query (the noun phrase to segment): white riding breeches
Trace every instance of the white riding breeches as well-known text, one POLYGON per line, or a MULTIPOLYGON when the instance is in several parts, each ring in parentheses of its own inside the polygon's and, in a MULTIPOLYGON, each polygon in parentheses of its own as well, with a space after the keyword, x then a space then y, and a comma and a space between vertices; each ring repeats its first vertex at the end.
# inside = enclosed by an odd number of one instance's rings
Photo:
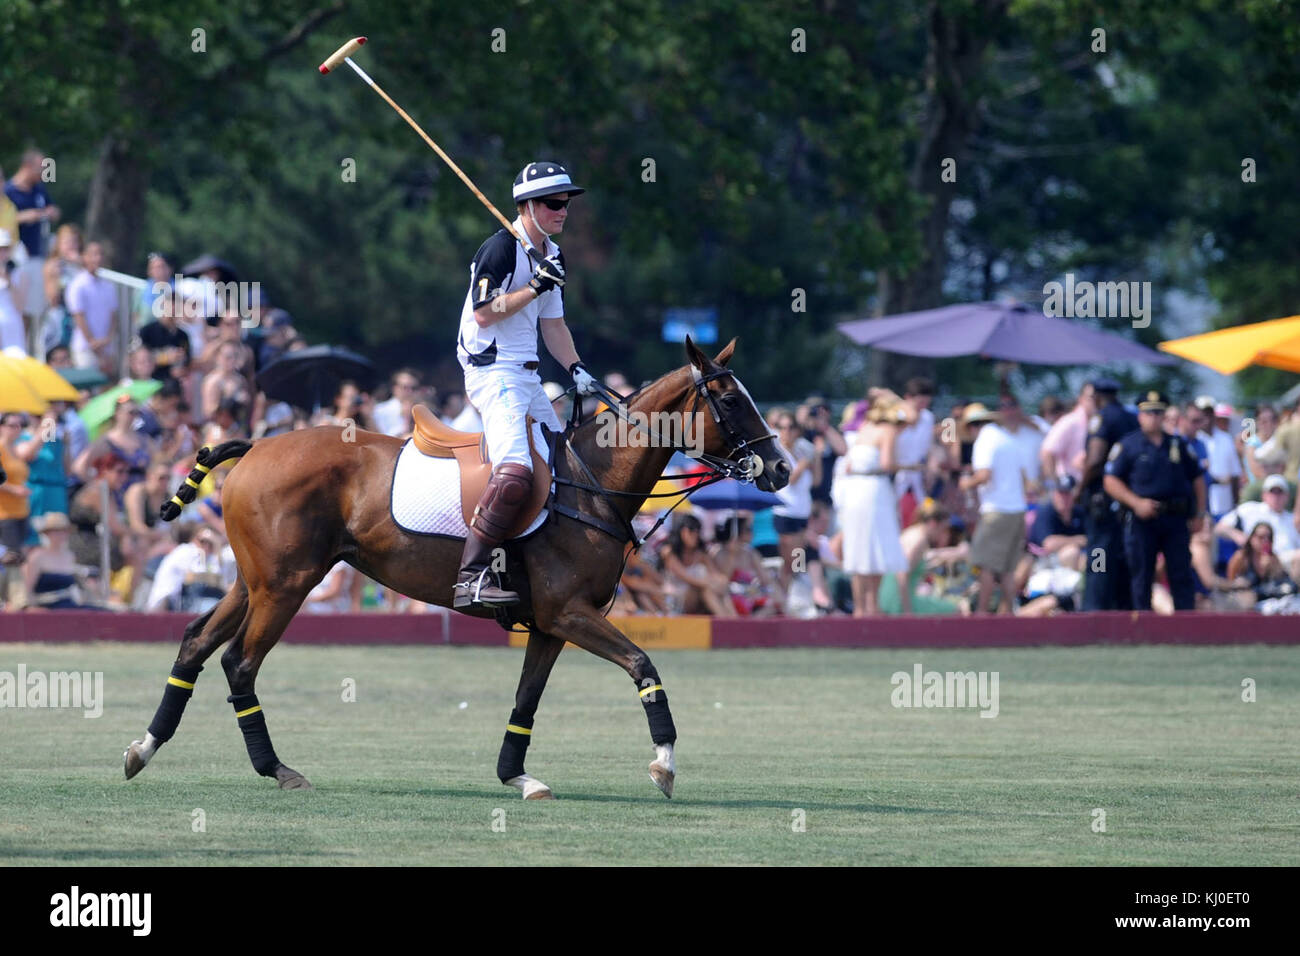
POLYGON ((481 415, 490 459, 494 467, 507 462, 516 462, 532 469, 525 418, 529 415, 555 432, 561 431, 561 427, 552 405, 545 393, 537 371, 525 369, 517 364, 497 362, 488 366, 468 366, 464 369, 466 395, 481 415))

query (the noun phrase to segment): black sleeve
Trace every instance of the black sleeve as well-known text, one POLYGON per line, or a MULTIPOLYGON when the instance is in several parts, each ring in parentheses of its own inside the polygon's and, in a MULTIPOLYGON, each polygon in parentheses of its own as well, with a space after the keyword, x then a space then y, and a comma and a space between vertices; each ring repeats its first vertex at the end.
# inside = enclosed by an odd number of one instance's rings
POLYGON ((515 241, 506 230, 500 230, 480 246, 474 258, 471 269, 471 292, 476 309, 498 297, 512 278, 516 262, 515 241))

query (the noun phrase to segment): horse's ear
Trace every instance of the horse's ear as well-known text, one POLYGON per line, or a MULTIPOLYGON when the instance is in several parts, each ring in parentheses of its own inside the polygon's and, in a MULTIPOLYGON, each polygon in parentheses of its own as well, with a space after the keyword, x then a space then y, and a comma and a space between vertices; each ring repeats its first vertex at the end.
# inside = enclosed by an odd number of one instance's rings
POLYGON ((733 337, 726 347, 714 358, 714 362, 721 367, 726 367, 735 350, 737 338, 733 337))
POLYGON ((688 333, 685 338, 685 346, 688 358, 691 364, 701 371, 710 371, 711 361, 699 348, 693 341, 688 333))

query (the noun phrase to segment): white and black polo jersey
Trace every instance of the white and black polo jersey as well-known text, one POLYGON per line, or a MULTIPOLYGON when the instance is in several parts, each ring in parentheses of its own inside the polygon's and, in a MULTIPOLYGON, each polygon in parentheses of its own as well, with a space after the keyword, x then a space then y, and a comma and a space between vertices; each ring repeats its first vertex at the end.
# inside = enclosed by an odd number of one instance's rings
MULTIPOLYGON (((555 288, 530 302, 514 315, 485 329, 479 327, 474 317, 474 310, 502 295, 525 287, 531 279, 535 266, 521 244, 503 228, 485 241, 476 254, 470 266, 471 282, 462 309, 457 345, 457 356, 462 366, 490 364, 489 359, 513 362, 537 361, 538 319, 543 318, 559 318, 564 316, 562 288, 555 288)), ((545 256, 558 255, 563 266, 563 256, 557 245, 547 238, 545 256)), ((514 227, 521 236, 524 230, 522 220, 516 219, 514 227)))

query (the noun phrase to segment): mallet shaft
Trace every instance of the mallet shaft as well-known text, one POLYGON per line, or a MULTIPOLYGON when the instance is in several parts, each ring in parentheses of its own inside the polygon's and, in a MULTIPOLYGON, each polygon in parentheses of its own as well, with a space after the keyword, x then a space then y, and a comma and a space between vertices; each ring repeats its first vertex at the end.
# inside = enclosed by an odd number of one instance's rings
POLYGON ((344 59, 417 133, 439 156, 509 232, 519 240, 513 226, 446 153, 389 95, 349 58, 344 59))
POLYGON ((525 235, 521 236, 513 226, 436 142, 360 67, 350 57, 366 43, 366 37, 357 37, 342 46, 318 67, 321 73, 325 74, 345 63, 416 131, 424 141, 450 168, 513 237, 520 242, 535 261, 540 261, 540 255, 525 235))

